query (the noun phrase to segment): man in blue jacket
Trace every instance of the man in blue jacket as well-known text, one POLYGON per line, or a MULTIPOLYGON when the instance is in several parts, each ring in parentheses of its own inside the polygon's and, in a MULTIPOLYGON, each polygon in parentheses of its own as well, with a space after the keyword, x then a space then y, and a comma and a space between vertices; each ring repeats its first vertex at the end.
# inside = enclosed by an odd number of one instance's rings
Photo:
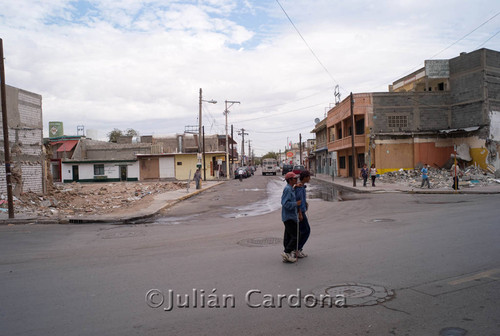
POLYGON ((302 202, 298 208, 299 228, 299 238, 298 251, 295 252, 294 256, 299 258, 303 258, 308 256, 303 251, 303 247, 307 241, 310 235, 310 227, 306 213, 307 209, 306 192, 306 183, 309 183, 310 179, 310 171, 305 170, 300 173, 300 181, 295 186, 295 190, 296 200, 302 202))
POLYGON ((297 201, 293 187, 297 182, 298 177, 294 172, 290 172, 285 175, 285 178, 287 184, 284 189, 281 200, 282 210, 282 220, 285 227, 283 245, 284 243, 284 251, 282 254, 283 262, 296 262, 297 259, 291 254, 297 248, 297 243, 298 239, 297 235, 298 231, 298 207, 301 203, 301 200, 297 201))

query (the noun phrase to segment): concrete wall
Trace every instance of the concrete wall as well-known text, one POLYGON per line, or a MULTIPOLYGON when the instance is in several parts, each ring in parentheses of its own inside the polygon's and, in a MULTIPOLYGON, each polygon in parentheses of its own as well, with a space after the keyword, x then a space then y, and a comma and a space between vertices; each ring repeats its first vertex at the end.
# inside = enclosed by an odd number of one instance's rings
POLYGON ((113 182, 120 181, 120 166, 125 165, 127 166, 127 180, 132 181, 137 181, 139 178, 139 162, 111 162, 107 163, 95 162, 84 163, 78 162, 73 163, 69 162, 62 162, 62 178, 63 182, 68 183, 73 182, 72 166, 77 164, 78 168, 79 178, 78 182, 113 182), (105 179, 97 178, 94 174, 94 164, 104 164, 104 173, 105 179))
MULTIPOLYGON (((42 118, 42 96, 37 94, 6 85, 7 105, 7 115, 9 130, 9 136, 12 170, 12 178, 14 195, 18 195, 22 192, 26 192, 30 191, 39 193, 43 193, 45 188, 45 181, 44 156, 42 148, 43 127, 42 118)), ((0 155, 1 159, 0 170, 0 193, 5 194, 6 190, 4 150, 2 121, 0 117, 0 155)))
POLYGON ((175 154, 175 178, 178 180, 188 180, 188 178, 193 179, 194 173, 196 172, 197 166, 196 168, 197 162, 197 154, 175 154))

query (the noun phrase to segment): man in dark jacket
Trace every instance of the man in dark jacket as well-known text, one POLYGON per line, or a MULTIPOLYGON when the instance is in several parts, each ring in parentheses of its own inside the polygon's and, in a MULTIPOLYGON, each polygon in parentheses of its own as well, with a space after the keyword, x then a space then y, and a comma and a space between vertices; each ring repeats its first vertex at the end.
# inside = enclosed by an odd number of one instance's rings
POLYGON ((282 211, 282 220, 285 227, 283 245, 284 243, 284 252, 281 254, 284 262, 296 262, 297 259, 291 253, 297 248, 298 236, 297 238, 298 228, 298 216, 297 207, 301 205, 301 201, 297 201, 293 187, 297 182, 297 175, 291 171, 285 175, 285 178, 287 184, 284 189, 281 199, 282 211))

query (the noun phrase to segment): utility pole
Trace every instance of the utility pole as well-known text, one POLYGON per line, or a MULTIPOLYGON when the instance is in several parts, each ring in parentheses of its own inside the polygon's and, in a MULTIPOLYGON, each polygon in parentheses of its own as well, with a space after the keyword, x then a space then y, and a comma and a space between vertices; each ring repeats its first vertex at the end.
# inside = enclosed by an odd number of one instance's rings
POLYGON ((251 165, 251 140, 248 140, 248 165, 251 165))
POLYGON ((243 128, 240 130, 242 131, 237 134, 242 136, 242 155, 241 153, 242 161, 241 159, 242 166, 243 166, 245 162, 244 161, 244 157, 245 153, 244 148, 244 136, 246 135, 250 135, 247 133, 245 133, 245 129, 243 128))
POLYGON ((206 157, 205 148, 205 137, 204 126, 202 126, 202 131, 203 149, 203 180, 206 181, 206 160, 205 155, 206 157))
POLYGON ((12 192, 11 173, 10 154, 9 141, 8 130, 7 109, 6 98, 5 75, 4 60, 3 45, 3 41, 0 37, 0 79, 1 83, 0 88, 1 98, 2 118, 4 141, 4 154, 5 166, 7 189, 8 210, 8 214, 9 218, 14 218, 13 196, 12 192))
POLYGON ((231 174, 234 166, 234 143, 233 128, 233 124, 231 124, 231 174))
POLYGON ((352 133, 351 131, 352 145, 352 169, 353 187, 356 187, 356 176, 357 174, 356 161, 355 138, 355 127, 354 106, 354 101, 352 91, 350 94, 350 106, 351 120, 352 126, 351 124, 352 133))
POLYGON ((228 137, 228 122, 227 117, 229 112, 228 107, 228 103, 230 104, 229 107, 230 107, 235 104, 240 104, 240 102, 238 101, 230 101, 226 100, 225 103, 225 112, 224 110, 225 118, 225 127, 226 139, 225 143, 226 147, 226 177, 228 181, 230 177, 229 166, 229 156, 228 137))
POLYGON ((299 164, 302 165, 302 146, 301 133, 299 133, 299 164))
POLYGON ((202 88, 200 88, 199 91, 199 124, 198 131, 199 129, 198 136, 198 153, 200 153, 202 152, 201 148, 202 128, 202 102, 207 102, 212 104, 216 104, 218 102, 214 100, 213 99, 208 101, 209 100, 203 100, 202 97, 202 88))

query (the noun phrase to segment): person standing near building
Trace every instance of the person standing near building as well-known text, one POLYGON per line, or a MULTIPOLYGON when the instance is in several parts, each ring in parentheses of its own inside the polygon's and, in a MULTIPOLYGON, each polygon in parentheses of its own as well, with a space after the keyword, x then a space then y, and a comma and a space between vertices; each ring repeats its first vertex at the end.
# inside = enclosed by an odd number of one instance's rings
POLYGON ((300 173, 300 181, 296 184, 295 189, 296 200, 302 202, 298 208, 299 228, 299 240, 298 249, 294 255, 295 257, 299 258, 303 258, 308 256, 303 251, 303 247, 307 241, 310 235, 310 227, 306 213, 308 209, 308 205, 306 199, 306 185, 310 180, 310 171, 305 170, 300 173))
POLYGON ((373 165, 372 163, 370 170, 370 174, 372 182, 372 187, 375 187, 375 181, 377 174, 377 170, 374 163, 373 165))
POLYGON ((301 204, 301 200, 297 201, 293 187, 294 187, 297 182, 297 175, 292 172, 288 172, 285 176, 285 180, 287 183, 283 191, 281 199, 282 211, 281 216, 285 227, 283 243, 284 247, 284 250, 281 255, 283 262, 296 262, 297 258, 292 255, 292 251, 297 250, 298 238, 298 208, 301 204))
POLYGON ((462 176, 462 173, 458 164, 459 163, 454 163, 451 168, 450 173, 450 174, 453 178, 453 182, 452 187, 454 190, 459 190, 459 176, 462 176))
POLYGON ((422 178, 421 188, 423 188, 426 183, 427 183, 428 188, 431 188, 430 184, 429 177, 428 175, 430 166, 428 164, 424 164, 422 170, 421 168, 422 178))
POLYGON ((195 173, 194 176, 194 180, 196 185, 196 189, 201 189, 201 173, 199 168, 198 168, 195 173))
POLYGON ((366 187, 367 185, 368 174, 369 172, 366 164, 363 164, 363 166, 361 170, 361 175, 363 179, 363 186, 366 187))

